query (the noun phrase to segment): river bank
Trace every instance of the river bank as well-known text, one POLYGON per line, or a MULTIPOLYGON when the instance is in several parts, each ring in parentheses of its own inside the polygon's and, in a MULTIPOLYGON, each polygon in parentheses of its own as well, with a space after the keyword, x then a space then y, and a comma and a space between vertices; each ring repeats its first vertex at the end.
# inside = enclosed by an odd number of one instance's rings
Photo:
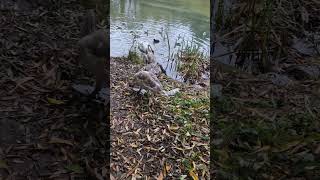
POLYGON ((169 90, 175 88, 180 88, 180 93, 173 97, 157 97, 150 102, 147 96, 139 97, 132 92, 128 85, 133 76, 142 66, 142 64, 135 64, 127 58, 112 58, 111 61, 111 130, 112 147, 111 172, 117 179, 121 177, 142 177, 157 178, 159 177, 178 178, 184 175, 188 176, 190 173, 201 178, 209 179, 209 91, 209 87, 197 90, 192 86, 175 81, 163 75, 159 78, 165 89, 169 90))

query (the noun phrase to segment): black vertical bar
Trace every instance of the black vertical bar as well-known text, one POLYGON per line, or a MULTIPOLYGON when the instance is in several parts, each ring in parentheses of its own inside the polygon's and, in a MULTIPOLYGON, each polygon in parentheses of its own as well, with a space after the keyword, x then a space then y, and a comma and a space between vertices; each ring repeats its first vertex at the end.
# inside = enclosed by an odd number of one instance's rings
MULTIPOLYGON (((215 47, 215 26, 216 0, 211 0, 210 3, 210 75, 210 91, 212 91, 211 86, 212 88, 211 84, 214 82, 213 71, 213 63, 214 59, 212 59, 214 53, 215 47)), ((214 179, 214 174, 213 155, 213 142, 214 136, 213 138, 214 133, 212 132, 214 128, 213 129, 214 113, 214 103, 213 99, 210 94, 210 178, 213 179, 214 179)))

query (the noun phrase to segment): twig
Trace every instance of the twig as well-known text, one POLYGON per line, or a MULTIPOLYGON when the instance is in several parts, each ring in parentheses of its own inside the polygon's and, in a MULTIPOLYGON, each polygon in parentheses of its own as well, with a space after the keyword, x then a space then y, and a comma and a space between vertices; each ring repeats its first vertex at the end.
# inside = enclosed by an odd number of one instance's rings
POLYGON ((29 31, 25 29, 15 25, 14 27, 16 27, 18 29, 27 33, 29 33, 29 31))
POLYGON ((238 52, 236 51, 232 51, 230 52, 225 53, 215 56, 211 57, 212 59, 221 57, 231 54, 238 52))

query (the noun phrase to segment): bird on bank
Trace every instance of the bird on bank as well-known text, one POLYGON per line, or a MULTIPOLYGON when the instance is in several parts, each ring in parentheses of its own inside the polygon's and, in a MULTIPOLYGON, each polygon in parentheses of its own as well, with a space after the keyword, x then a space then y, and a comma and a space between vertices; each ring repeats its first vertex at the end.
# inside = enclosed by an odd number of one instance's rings
POLYGON ((142 54, 142 57, 145 64, 149 64, 154 63, 156 62, 154 54, 154 51, 149 43, 145 42, 140 42, 138 46, 138 48, 142 54))
POLYGON ((95 96, 102 88, 106 88, 109 83, 108 72, 106 72, 107 67, 107 63, 109 56, 108 52, 109 46, 109 36, 107 31, 103 29, 96 30, 96 19, 94 10, 89 10, 85 16, 84 23, 82 27, 82 35, 86 35, 80 39, 78 44, 80 51, 80 63, 90 72, 94 75, 96 80, 95 87, 94 91, 89 96, 95 96))
POLYGON ((138 93, 140 93, 142 89, 149 91, 151 91, 155 93, 160 93, 163 91, 163 87, 161 83, 158 79, 153 73, 147 71, 143 71, 143 70, 135 74, 133 78, 134 85, 139 87, 139 89, 138 93))
POLYGON ((139 49, 141 53, 143 53, 147 54, 148 52, 149 51, 153 53, 154 53, 154 52, 151 46, 148 42, 142 41, 143 42, 139 42, 138 45, 138 49, 139 49))
POLYGON ((157 63, 150 63, 152 64, 148 64, 141 69, 141 71, 146 71, 150 72, 158 77, 161 73, 162 71, 160 67, 157 63))
POLYGON ((156 62, 155 57, 153 53, 153 52, 148 51, 147 54, 142 53, 144 54, 142 54, 144 63, 147 64, 155 63, 156 62))
POLYGON ((174 96, 181 91, 179 90, 181 89, 177 88, 173 89, 169 91, 165 91, 161 83, 158 79, 153 73, 146 71, 140 70, 142 71, 140 71, 134 75, 134 78, 132 82, 135 83, 131 85, 134 87, 138 87, 139 89, 137 93, 138 93, 139 95, 142 90, 143 89, 147 91, 147 92, 152 91, 153 93, 165 96, 174 96))
POLYGON ((158 77, 159 77, 161 73, 164 73, 166 76, 166 71, 161 64, 160 64, 156 62, 148 64, 141 69, 143 71, 147 71, 152 73, 158 77))

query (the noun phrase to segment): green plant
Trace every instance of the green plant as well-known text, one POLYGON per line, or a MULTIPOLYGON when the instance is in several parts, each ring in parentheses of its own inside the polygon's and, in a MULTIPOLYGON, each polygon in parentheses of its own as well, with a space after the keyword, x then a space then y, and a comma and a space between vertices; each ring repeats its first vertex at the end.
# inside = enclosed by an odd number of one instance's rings
POLYGON ((139 64, 143 63, 143 61, 141 57, 139 56, 137 44, 137 40, 138 36, 135 34, 133 34, 133 41, 131 47, 130 47, 127 59, 132 61, 134 63, 139 64))
POLYGON ((183 39, 181 44, 182 44, 178 51, 177 56, 177 70, 181 73, 183 74, 185 81, 189 80, 194 81, 199 79, 204 71, 206 71, 209 63, 208 61, 208 57, 206 56, 205 52, 200 49, 200 45, 196 44, 193 39, 191 42, 187 42, 183 39))

